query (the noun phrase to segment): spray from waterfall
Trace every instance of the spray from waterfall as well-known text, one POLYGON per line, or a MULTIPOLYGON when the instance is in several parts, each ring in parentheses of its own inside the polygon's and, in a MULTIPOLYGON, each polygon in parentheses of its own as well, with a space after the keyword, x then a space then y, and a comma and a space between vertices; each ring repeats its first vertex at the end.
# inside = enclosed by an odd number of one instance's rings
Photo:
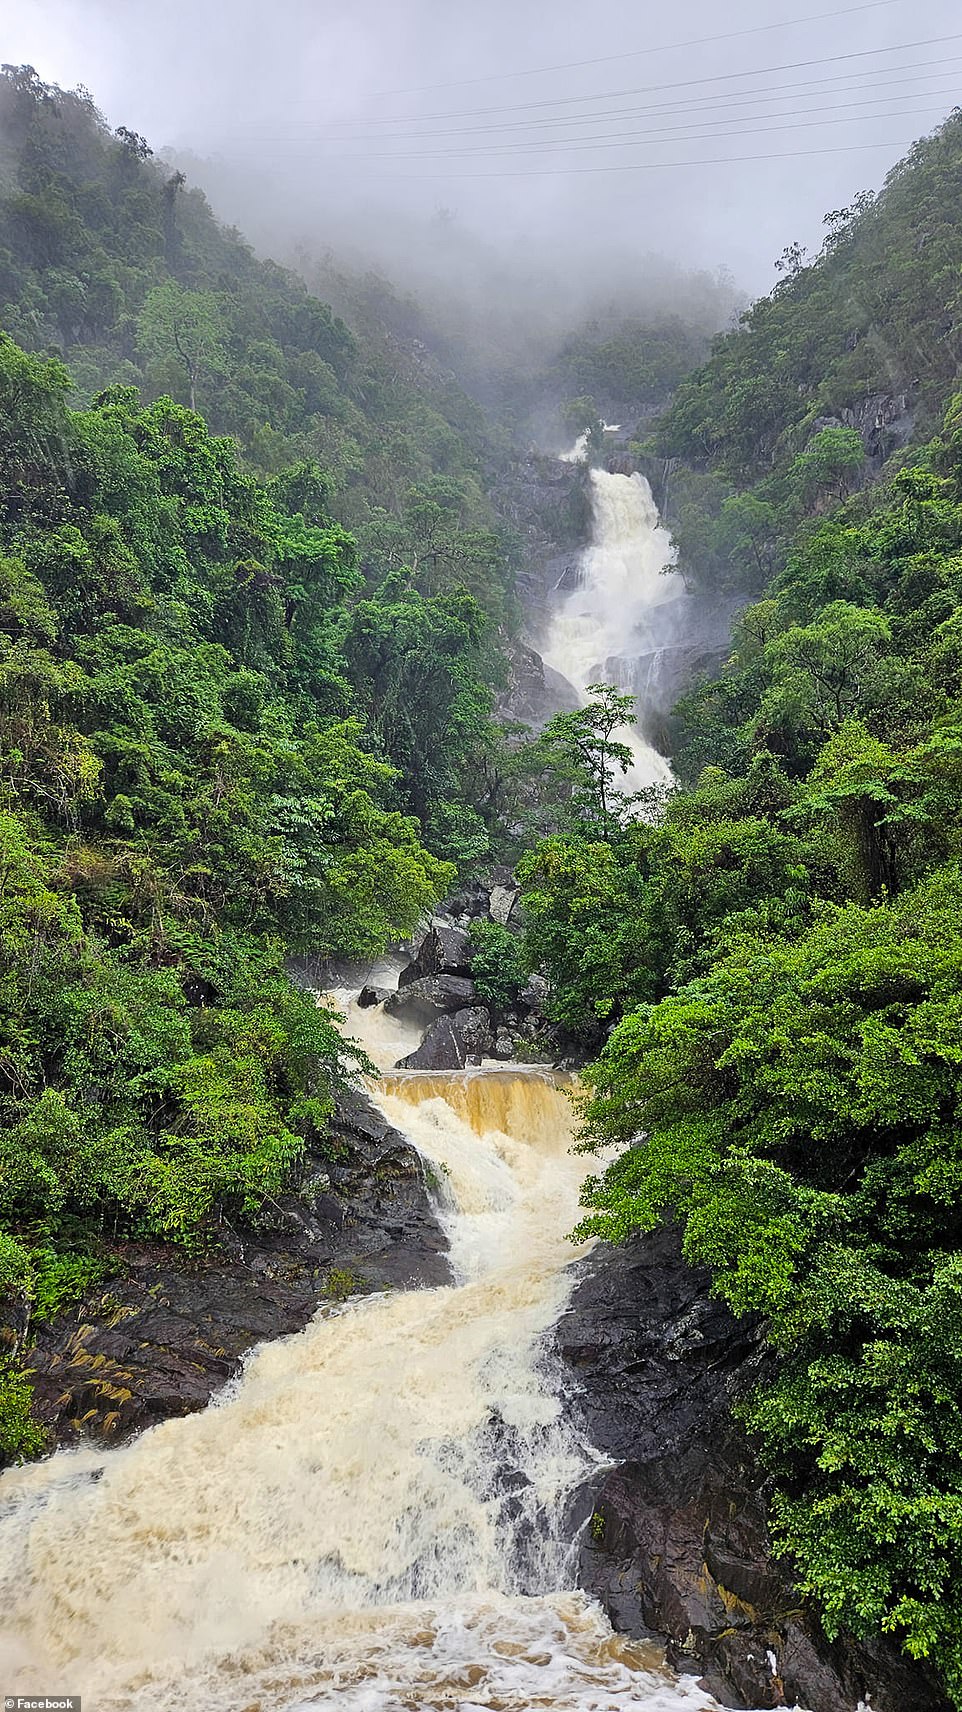
MULTIPOLYGON (((676 553, 669 534, 660 521, 647 479, 638 473, 627 476, 593 468, 590 472, 593 518, 592 540, 580 559, 578 586, 568 594, 556 612, 541 650, 544 662, 567 679, 586 702, 590 683, 611 682, 637 697, 639 718, 644 719, 651 661, 677 635, 679 603, 685 600, 684 580, 672 568, 676 553), (639 661, 648 661, 648 672, 639 672, 639 661)), ((635 761, 623 785, 628 790, 672 782, 671 766, 637 728, 630 728, 620 738, 631 750, 635 761)), ((566 456, 566 462, 583 460, 587 443, 584 435, 566 456)))

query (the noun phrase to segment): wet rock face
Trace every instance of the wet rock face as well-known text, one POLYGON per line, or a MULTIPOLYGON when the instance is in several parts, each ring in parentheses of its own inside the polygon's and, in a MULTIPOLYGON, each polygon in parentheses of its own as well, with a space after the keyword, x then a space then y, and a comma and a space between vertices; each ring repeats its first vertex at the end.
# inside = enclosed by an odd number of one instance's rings
MULTIPOLYGON (((580 705, 577 691, 561 674, 546 664, 535 649, 515 639, 508 642, 505 649, 508 671, 507 686, 497 700, 496 713, 499 720, 524 724, 534 731, 540 731, 548 721, 558 713, 575 709, 580 705)), ((577 558, 566 562, 566 568, 557 584, 558 589, 579 586, 580 572, 577 558)))
POLYGON ((408 982, 389 997, 384 1007, 386 1014, 406 1019, 425 1026, 440 1016, 450 1014, 470 1006, 474 997, 474 984, 469 978, 444 975, 424 977, 408 982))
POLYGON ((616 1464, 590 1482, 572 1508, 571 1529, 581 1526, 580 1584, 603 1604, 615 1627, 634 1635, 667 1635, 672 1662, 702 1677, 706 1687, 726 1706, 760 1708, 797 1705, 813 1712, 854 1712, 862 1700, 878 1712, 948 1712, 948 1703, 927 1676, 886 1643, 829 1642, 792 1588, 788 1570, 773 1559, 765 1521, 766 1478, 732 1414, 732 1403, 758 1380, 768 1359, 756 1324, 734 1320, 722 1304, 709 1298, 707 1275, 685 1265, 675 1233, 659 1231, 618 1249, 600 1248, 589 1258, 556 1333, 556 1349, 576 1389, 574 1405, 589 1441, 616 1464))
POLYGON ((122 1250, 123 1275, 98 1285, 81 1301, 41 1328, 26 1365, 33 1372, 37 1414, 60 1445, 88 1438, 113 1443, 168 1417, 194 1412, 236 1372, 255 1343, 300 1330, 325 1300, 333 1302, 355 1292, 448 1282, 447 1244, 431 1205, 420 1159, 401 1135, 359 1094, 343 1098, 333 1128, 331 1154, 308 1156, 299 1190, 278 1199, 268 1229, 226 1231, 216 1259, 205 1262, 161 1244, 130 1244, 122 1250))
POLYGON ((471 1007, 439 1019, 429 1027, 420 1046, 413 1052, 398 1062, 398 1069, 443 1071, 460 1070, 470 1065, 478 1065, 491 1051, 494 1043, 489 1012, 483 1007, 471 1007))
POLYGON ((413 961, 399 975, 398 987, 404 987, 419 979, 442 975, 469 977, 473 958, 473 946, 468 932, 462 927, 440 918, 433 918, 413 961))

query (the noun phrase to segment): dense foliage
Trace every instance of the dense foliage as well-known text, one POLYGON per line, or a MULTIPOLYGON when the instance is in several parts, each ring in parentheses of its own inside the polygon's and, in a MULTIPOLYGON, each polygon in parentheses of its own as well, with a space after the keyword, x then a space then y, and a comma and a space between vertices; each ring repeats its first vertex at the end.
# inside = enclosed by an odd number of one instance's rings
POLYGON ((30 67, 5 67, 0 74, 0 324, 27 350, 61 355, 84 402, 109 383, 137 384, 148 399, 166 395, 202 412, 213 429, 237 438, 247 467, 272 475, 299 461, 317 462, 331 478, 333 512, 358 535, 361 570, 377 577, 393 564, 408 564, 436 582, 452 565, 472 567, 471 589, 500 618, 510 606, 510 555, 494 527, 484 479, 493 454, 481 413, 403 319, 391 291, 341 276, 336 280, 342 316, 311 294, 297 274, 257 258, 238 233, 217 223, 203 194, 126 126, 111 133, 87 93, 45 85, 30 67))
POLYGON ((859 195, 850 207, 828 213, 821 253, 811 259, 796 245, 785 250, 781 283, 745 313, 738 328, 716 339, 710 360, 682 382, 648 447, 687 570, 715 587, 722 583, 758 592, 791 548, 800 523, 878 475, 887 458, 913 434, 923 439, 935 430, 962 363, 962 195, 962 116, 954 114, 933 134, 919 141, 890 173, 879 196, 859 195))
MULTIPOLYGON (((689 696, 678 713, 680 788, 647 820, 611 791, 606 815, 582 809, 523 860, 529 954, 549 970, 555 1020, 600 1058, 586 1073, 584 1145, 622 1148, 616 1162, 588 1185, 584 1230, 617 1240, 666 1218, 680 1224, 688 1258, 707 1264, 736 1313, 762 1313, 777 1356, 773 1379, 745 1407, 776 1477, 772 1524, 802 1589, 815 1597, 829 1631, 889 1632, 936 1665, 962 1705, 962 1258, 962 398, 950 402, 941 432, 883 483, 816 515, 799 531, 762 599, 743 614, 725 672, 689 696)), ((586 710, 601 738, 604 708, 586 710)))
MULTIPOLYGON (((327 517, 325 479, 303 462, 263 483, 239 469, 235 443, 210 435, 201 418, 164 397, 145 407, 132 388, 109 388, 89 410, 70 410, 68 371, 0 339, 0 839, 0 1286, 31 1295, 40 1313, 89 1282, 98 1246, 128 1234, 195 1242, 235 1211, 250 1217, 291 1177, 307 1142, 321 1143, 334 1089, 345 1073, 343 1048, 327 1014, 290 985, 283 968, 290 953, 371 955, 410 930, 455 873, 424 846, 410 797, 446 848, 479 839, 480 824, 445 794, 487 721, 488 695, 477 673, 485 617, 465 590, 421 596, 401 577, 384 597, 363 596, 354 540, 327 517), (445 734, 447 768, 422 766, 445 734), (406 757, 406 778, 385 759, 392 745, 406 757)), ((32 1449, 17 1381, 3 1383, 6 1448, 32 1449)))
POLYGON ((660 320, 650 316, 643 320, 632 316, 608 327, 593 320, 565 339, 552 367, 567 396, 590 396, 630 407, 634 413, 660 405, 664 399, 704 358, 709 336, 702 326, 669 315, 660 320))

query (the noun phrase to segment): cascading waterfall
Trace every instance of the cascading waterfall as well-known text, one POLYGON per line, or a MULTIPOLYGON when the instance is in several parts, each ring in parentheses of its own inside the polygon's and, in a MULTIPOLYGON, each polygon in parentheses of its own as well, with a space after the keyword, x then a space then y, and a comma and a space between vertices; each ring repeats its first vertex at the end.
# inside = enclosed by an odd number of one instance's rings
MULTIPOLYGON (((685 592, 681 575, 670 570, 676 553, 669 533, 662 527, 647 479, 637 473, 627 476, 593 468, 590 472, 593 515, 592 541, 581 557, 579 582, 555 614, 547 638, 539 648, 545 663, 565 677, 585 701, 589 684, 605 680, 636 693, 634 660, 663 646, 675 625, 668 609, 676 607, 685 592)), ((672 781, 670 764, 634 727, 619 735, 633 753, 635 763, 624 784, 629 790, 672 781)), ((584 456, 584 436, 565 458, 573 462, 584 456)))
MULTIPOLYGON (((81 1693, 85 1712, 171 1712, 189 1702, 211 1712, 421 1712, 704 1712, 714 1704, 690 1682, 670 1678, 654 1649, 615 1636, 598 1609, 577 1592, 561 1525, 566 1500, 591 1463, 568 1424, 541 1349, 566 1300, 582 1162, 570 1153, 570 1105, 550 1072, 501 1070, 443 1076, 395 1073, 374 1094, 384 1114, 411 1137, 437 1184, 456 1279, 449 1287, 377 1294, 320 1313, 302 1333, 259 1348, 238 1380, 206 1412, 158 1425, 123 1449, 65 1452, 0 1479, 0 1687, 6 1693, 81 1693)), ((390 1019, 352 1009, 375 1056, 389 1061, 398 1046, 390 1019)))

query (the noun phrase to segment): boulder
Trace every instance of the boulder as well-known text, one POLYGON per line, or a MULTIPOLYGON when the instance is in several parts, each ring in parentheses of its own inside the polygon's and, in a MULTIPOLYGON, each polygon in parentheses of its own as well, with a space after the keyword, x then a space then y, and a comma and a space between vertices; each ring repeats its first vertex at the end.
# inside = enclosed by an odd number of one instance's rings
POLYGON ((763 1374, 770 1357, 757 1320, 735 1320, 724 1305, 710 1296, 708 1274, 685 1264, 676 1232, 664 1228, 616 1249, 599 1246, 586 1263, 556 1334, 556 1350, 575 1384, 570 1406, 587 1439, 607 1460, 607 1468, 591 1477, 569 1514, 572 1536, 580 1532, 579 1578, 583 1589, 599 1600, 616 1628, 635 1636, 666 1635, 669 1660, 679 1669, 701 1675, 705 1687, 725 1706, 771 1708, 797 1704, 817 1712, 851 1712, 861 1702, 879 1712, 948 1712, 948 1703, 927 1670, 912 1664, 888 1641, 828 1640, 772 1551, 766 1524, 767 1479, 731 1407, 763 1374))
POLYGON ((474 983, 469 979, 456 976, 438 975, 419 978, 401 987, 387 999, 385 1006, 385 1014, 406 1019, 425 1027, 440 1016, 458 1011, 471 1005, 475 995, 474 983))
POLYGON ((524 1011, 534 1016, 540 1016, 544 1013, 550 993, 550 985, 546 978, 538 974, 531 974, 519 995, 519 1004, 524 1011))
POLYGON ((479 918, 483 919, 487 917, 489 912, 489 889, 476 877, 465 882, 457 893, 451 894, 445 901, 445 910, 457 925, 464 926, 479 918))
POLYGON ((372 985, 364 985, 358 995, 357 1002, 358 1008, 371 1008, 385 1002, 391 995, 393 989, 372 985))
POLYGON ((489 896, 489 912, 491 920, 506 927, 511 919, 520 895, 517 886, 496 884, 491 889, 489 896))
POLYGON ((484 1007, 472 1007, 438 1019, 429 1027, 421 1044, 416 1051, 398 1062, 398 1069, 439 1071, 460 1070, 471 1064, 479 1064, 490 1051, 493 1044, 490 1017, 484 1007))
POLYGON ((414 959, 400 974, 398 985, 403 988, 418 980, 436 975, 469 976, 473 954, 473 946, 467 931, 453 922, 434 917, 414 959))
POLYGON ((419 967, 425 976, 444 974, 467 976, 470 972, 474 949, 468 933, 456 924, 433 920, 419 951, 417 961, 419 967))

